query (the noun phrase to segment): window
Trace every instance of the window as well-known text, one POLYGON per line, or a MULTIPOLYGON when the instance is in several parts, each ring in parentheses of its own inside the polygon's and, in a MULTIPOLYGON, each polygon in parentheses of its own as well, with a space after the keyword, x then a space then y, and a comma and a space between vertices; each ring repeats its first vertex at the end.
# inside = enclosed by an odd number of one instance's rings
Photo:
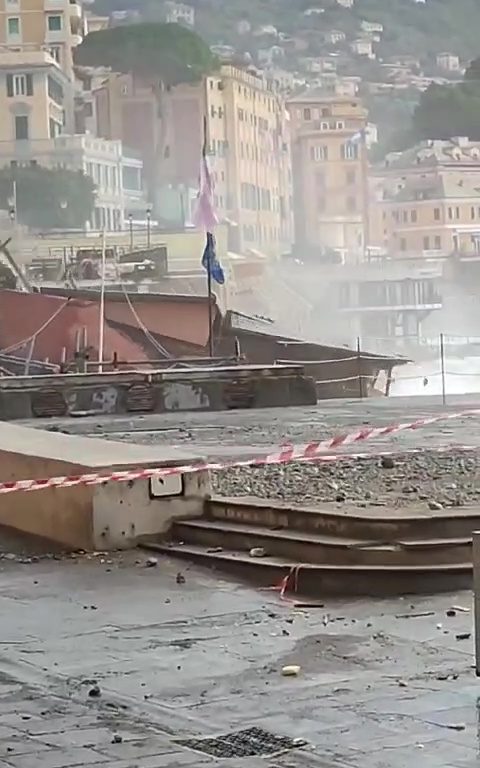
POLYGON ((28 116, 15 116, 15 136, 16 140, 28 140, 29 134, 28 116))
POLYGON ((449 219, 453 219, 453 211, 452 207, 449 207, 448 210, 448 217, 449 219))
POLYGON ((475 208, 473 205, 471 208, 471 218, 472 220, 475 219, 475 212, 476 214, 475 208))
POLYGON ((320 124, 320 128, 322 131, 326 131, 329 130, 330 126, 328 122, 322 121, 320 124))
POLYGON ((423 239, 423 250, 429 250, 430 248, 430 240, 429 236, 425 236, 423 239))
POLYGON ((342 121, 337 121, 336 125, 336 129, 339 130, 344 130, 345 128, 345 123, 342 121))
POLYGON ((441 250, 441 236, 437 235, 436 237, 435 235, 435 249, 437 250, 441 250))
POLYGON ((47 18, 47 25, 48 31, 54 32, 62 30, 62 15, 49 15, 47 18))
POLYGON ((416 223, 417 221, 417 212, 414 208, 411 212, 411 221, 412 223, 416 223))
POLYGON ((328 146, 322 145, 317 145, 310 148, 310 153, 311 159, 317 162, 323 161, 328 159, 328 146))
POLYGON ((309 121, 312 119, 311 116, 311 109, 309 108, 305 108, 303 111, 303 117, 305 121, 309 121))
POLYGON ((244 120, 245 114, 243 109, 239 108, 238 111, 238 119, 243 122, 244 120))
POLYGON ((457 206, 455 210, 456 218, 456 219, 460 219, 460 208, 458 207, 457 206))
POLYGON ((7 85, 7 94, 9 97, 16 96, 29 96, 33 95, 33 89, 32 74, 8 74, 6 79, 7 85))
POLYGON ((322 108, 321 113, 323 117, 325 117, 330 116, 331 112, 332 111, 328 108, 322 108))
POLYGON ((438 208, 434 208, 434 219, 435 221, 439 221, 440 219, 440 209, 438 208))
POLYGON ((351 142, 348 142, 342 145, 342 158, 348 160, 353 160, 358 158, 358 145, 351 142))
POLYGON ((355 197, 351 196, 347 198, 347 210, 350 212, 355 212, 357 209, 357 202, 355 197))
POLYGON ((20 37, 20 17, 9 17, 7 20, 7 33, 8 37, 20 37))
POLYGON ((60 46, 53 46, 49 48, 49 52, 51 56, 56 62, 60 64, 61 62, 61 50, 60 46))
POLYGON ((55 79, 48 75, 48 95, 55 103, 60 105, 63 104, 64 94, 63 88, 55 79))

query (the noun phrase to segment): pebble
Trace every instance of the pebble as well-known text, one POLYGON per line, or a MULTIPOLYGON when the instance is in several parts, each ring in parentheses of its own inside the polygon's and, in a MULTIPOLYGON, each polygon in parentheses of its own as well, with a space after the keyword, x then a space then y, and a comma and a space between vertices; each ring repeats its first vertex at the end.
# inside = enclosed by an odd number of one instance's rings
POLYGON ((262 558, 266 556, 266 552, 264 548, 260 547, 253 547, 255 548, 251 548, 249 552, 249 556, 253 558, 262 558))
POLYGON ((158 565, 158 559, 154 557, 149 557, 145 562, 145 566, 146 568, 150 568, 157 567, 158 565))
POLYGON ((186 580, 184 575, 180 572, 178 572, 176 576, 176 582, 177 584, 182 585, 186 583, 186 580))
MULTIPOLYGON (((297 504, 319 501, 323 502, 352 503, 363 506, 366 500, 385 503, 386 499, 400 508, 409 506, 418 500, 440 504, 439 500, 450 496, 455 504, 477 503, 480 492, 480 461, 475 454, 467 458, 454 449, 446 455, 427 450, 419 454, 399 454, 394 458, 386 456, 379 462, 378 457, 347 460, 333 464, 290 463, 282 466, 268 465, 261 467, 238 467, 212 473, 213 492, 222 496, 253 496, 265 499, 275 499, 293 502, 297 504)), ((431 511, 439 511, 441 506, 431 511)))
POLYGON ((116 734, 115 734, 112 739, 112 743, 115 744, 119 744, 123 742, 123 738, 120 735, 116 734))
POLYGON ((443 504, 434 500, 432 500, 428 502, 428 506, 431 511, 439 511, 443 509, 443 504))
POLYGON ((88 695, 91 698, 97 698, 101 696, 101 690, 99 686, 95 685, 89 690, 88 695))
POLYGON ((302 668, 298 665, 287 665, 282 668, 281 672, 282 676, 288 677, 297 676, 298 676, 302 668))

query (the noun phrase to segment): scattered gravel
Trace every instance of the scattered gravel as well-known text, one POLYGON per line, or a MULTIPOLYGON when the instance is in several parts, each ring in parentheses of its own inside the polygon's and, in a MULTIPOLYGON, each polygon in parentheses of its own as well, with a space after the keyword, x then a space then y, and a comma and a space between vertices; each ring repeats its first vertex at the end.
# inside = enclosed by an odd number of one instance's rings
POLYGON ((384 506, 406 507, 411 506, 433 506, 438 509, 464 506, 468 503, 480 502, 480 458, 477 454, 454 451, 445 455, 427 451, 421 454, 398 454, 386 463, 377 457, 345 460, 330 464, 296 463, 281 466, 271 465, 255 468, 236 468, 214 473, 212 478, 214 491, 217 495, 238 497, 247 496, 288 501, 294 503, 337 502, 339 506, 349 502, 361 507, 384 506))

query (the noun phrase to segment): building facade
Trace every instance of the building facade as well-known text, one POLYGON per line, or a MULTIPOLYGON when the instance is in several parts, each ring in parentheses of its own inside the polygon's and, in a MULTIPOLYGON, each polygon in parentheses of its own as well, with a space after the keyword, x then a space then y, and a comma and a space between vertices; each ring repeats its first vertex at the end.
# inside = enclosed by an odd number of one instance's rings
POLYGON ((57 62, 69 80, 74 81, 72 49, 81 42, 85 32, 85 18, 80 0, 0 0, 0 50, 7 48, 19 51, 30 48, 45 47, 57 62))
POLYGON ((370 219, 368 185, 368 165, 366 141, 367 113, 358 97, 326 95, 323 90, 312 89, 289 101, 288 107, 291 119, 294 213, 295 223, 295 250, 300 257, 322 259, 332 251, 344 261, 357 261, 362 259, 369 244, 370 219))
POLYGON ((111 75, 95 93, 98 134, 109 139, 120 139, 128 146, 140 151, 147 171, 150 199, 156 203, 156 218, 186 224, 191 218, 192 203, 198 189, 199 166, 205 126, 210 166, 215 184, 215 201, 220 219, 228 222, 231 250, 242 252, 251 248, 274 256, 291 247, 292 235, 291 170, 289 135, 284 102, 275 90, 262 78, 230 66, 224 66, 216 75, 204 79, 201 84, 178 86, 165 96, 162 105, 163 120, 158 117, 158 101, 150 84, 122 75, 111 75))
POLYGON ((403 256, 433 255, 448 256, 453 253, 464 254, 480 254, 480 143, 460 137, 446 141, 438 140, 426 141, 401 153, 391 153, 375 172, 377 196, 374 213, 377 223, 374 230, 378 233, 383 232, 383 242, 379 243, 389 254, 403 256))

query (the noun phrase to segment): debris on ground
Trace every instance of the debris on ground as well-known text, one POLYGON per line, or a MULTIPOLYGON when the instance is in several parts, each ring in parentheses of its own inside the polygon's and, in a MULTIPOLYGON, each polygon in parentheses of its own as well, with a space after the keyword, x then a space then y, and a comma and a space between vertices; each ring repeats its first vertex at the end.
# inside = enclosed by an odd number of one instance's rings
POLYGON ((91 698, 97 698, 101 696, 101 690, 97 683, 89 690, 88 695, 91 698))
POLYGON ((253 558, 262 558, 266 556, 266 550, 262 547, 253 547, 255 548, 251 548, 249 552, 249 556, 253 558))
POLYGON ((158 565, 158 559, 154 557, 149 557, 145 562, 145 566, 146 568, 150 568, 157 567, 158 565))
POLYGON ((177 584, 182 585, 186 583, 186 580, 184 575, 180 572, 178 572, 176 576, 176 582, 177 584))
POLYGON ((298 676, 302 668, 298 665, 287 665, 282 668, 281 672, 282 676, 287 677, 298 676))
POLYGON ((460 633, 455 636, 457 641, 461 641, 470 639, 471 637, 471 632, 467 632, 463 633, 460 633))

